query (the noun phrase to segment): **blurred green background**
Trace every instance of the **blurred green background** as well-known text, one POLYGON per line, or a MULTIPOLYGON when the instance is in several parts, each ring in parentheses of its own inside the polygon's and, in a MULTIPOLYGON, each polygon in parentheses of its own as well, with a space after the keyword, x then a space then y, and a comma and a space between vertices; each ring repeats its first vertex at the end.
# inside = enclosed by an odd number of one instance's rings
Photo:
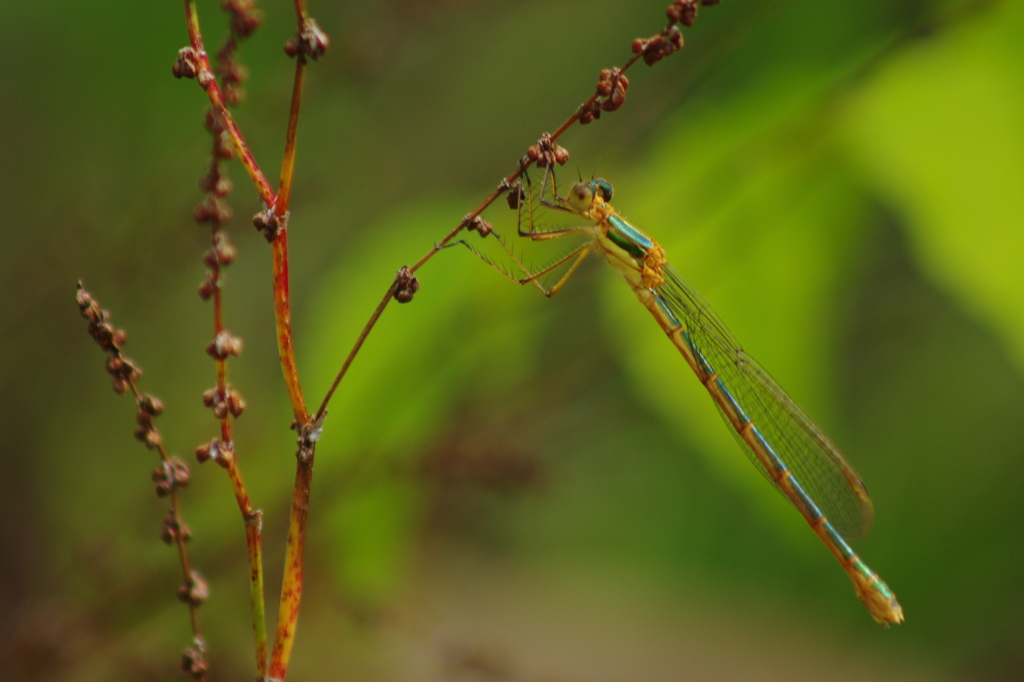
MULTIPOLYGON (((712 303, 737 336, 842 447, 873 491, 877 523, 856 549, 896 589, 908 621, 885 632, 870 620, 839 567, 802 520, 745 460, 681 358, 616 274, 595 257, 554 300, 508 283, 461 249, 442 252, 422 270, 415 302, 389 308, 335 398, 316 460, 304 602, 290 678, 310 680, 1019 680, 1024 674, 1024 52, 1024 2, 730 0, 702 11, 683 51, 652 68, 636 67, 625 108, 562 138, 573 155, 563 176, 598 174, 615 182, 617 209, 663 244, 676 268, 712 303)), ((209 234, 189 221, 208 153, 200 88, 171 77, 170 64, 187 39, 180 3, 5 3, 0 6, 0 194, 4 210, 0 442, 0 666, 9 680, 178 680, 177 656, 188 640, 186 611, 172 596, 179 579, 174 554, 157 539, 164 508, 147 479, 157 459, 131 438, 133 406, 115 395, 73 302, 79 277, 129 333, 128 353, 144 367, 143 387, 166 401, 160 425, 172 450, 187 456, 217 430, 199 395, 213 382, 210 308, 195 295, 209 234)), ((293 314, 303 386, 316 404, 396 269, 417 259, 478 203, 536 138, 562 121, 591 91, 599 69, 626 60, 631 40, 659 29, 667 0, 479 2, 459 0, 317 3, 310 7, 334 43, 307 81, 291 225, 293 314)), ((254 502, 265 511, 269 602, 275 602, 294 464, 290 412, 275 357, 268 247, 248 223, 258 201, 241 169, 233 165, 237 262, 227 273, 227 324, 247 345, 229 371, 251 406, 237 424, 236 443, 254 502)), ((202 615, 216 681, 252 676, 243 527, 222 470, 196 466, 184 500, 195 560, 213 589, 202 615)), ((240 52, 253 74, 238 119, 268 177, 277 178, 293 65, 280 52, 295 23, 288 2, 262 2, 268 22, 240 52)), ((216 2, 199 6, 209 48, 218 45, 225 25, 216 2)), ((507 231, 509 213, 501 201, 486 216, 507 231)))

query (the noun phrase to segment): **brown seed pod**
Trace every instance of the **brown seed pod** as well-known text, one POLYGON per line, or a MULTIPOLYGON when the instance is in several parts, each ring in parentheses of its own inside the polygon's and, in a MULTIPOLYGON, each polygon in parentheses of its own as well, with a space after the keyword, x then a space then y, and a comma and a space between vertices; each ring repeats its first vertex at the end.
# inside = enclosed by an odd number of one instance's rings
POLYGON ((195 454, 197 461, 201 464, 207 462, 211 457, 212 443, 213 441, 199 445, 196 449, 195 454))
POLYGON ((218 113, 212 107, 206 109, 204 120, 204 126, 210 134, 216 136, 221 134, 224 129, 223 123, 218 113))
POLYGON ((229 265, 233 262, 237 255, 237 250, 230 240, 228 234, 222 230, 218 230, 214 236, 212 250, 221 265, 229 265))
POLYGON ((179 50, 177 58, 172 66, 172 74, 177 78, 194 78, 199 74, 201 67, 201 62, 199 53, 191 47, 184 47, 179 50))
POLYGON ((214 150, 214 154, 217 159, 224 160, 231 160, 234 156, 234 148, 227 131, 223 131, 216 138, 214 150))
POLYGON ((204 391, 202 395, 202 402, 205 407, 212 407, 213 404, 219 400, 219 388, 215 386, 204 391))
POLYGON ((190 578, 185 581, 179 586, 177 594, 180 601, 195 606, 201 605, 209 596, 209 589, 207 584, 196 571, 192 571, 190 578))
POLYGON ((569 153, 567 149, 560 146, 556 146, 554 150, 554 159, 560 166, 564 166, 569 159, 569 153))
POLYGON ((232 215, 231 209, 229 205, 216 196, 208 195, 195 209, 193 213, 193 219, 198 224, 213 223, 218 225, 223 224, 229 221, 232 215))
POLYGON ((467 231, 477 231, 481 237, 485 237, 493 231, 493 226, 485 220, 479 216, 477 216, 471 219, 467 216, 464 220, 464 224, 467 231))
POLYGON ((247 406, 247 403, 238 390, 232 387, 228 390, 227 405, 229 410, 233 417, 237 418, 244 412, 247 406))
POLYGON ((405 303, 409 302, 413 299, 414 295, 419 289, 419 283, 417 279, 407 267, 403 266, 396 275, 397 287, 394 294, 394 298, 400 303, 405 303))
POLYGON ((206 348, 207 354, 216 359, 224 359, 230 356, 237 356, 241 353, 243 346, 243 342, 241 338, 232 334, 227 331, 221 331, 215 338, 206 348))
POLYGON ((521 182, 516 181, 507 186, 508 190, 507 201, 510 209, 514 210, 519 208, 525 200, 526 194, 521 182))
POLYGON ((163 411, 164 407, 162 401, 150 394, 146 393, 141 396, 139 403, 140 410, 141 410, 152 416, 159 416, 163 411))
POLYGON ((199 647, 192 647, 182 652, 182 670, 196 680, 201 680, 205 679, 208 668, 203 652, 199 647))
POLYGON ((174 454, 168 461, 166 465, 169 470, 169 476, 175 486, 180 488, 187 487, 190 481, 190 470, 187 464, 179 457, 174 454))
POLYGON ((201 282, 198 288, 198 293, 202 300, 207 301, 213 296, 216 286, 216 280, 213 273, 208 273, 207 277, 201 282))

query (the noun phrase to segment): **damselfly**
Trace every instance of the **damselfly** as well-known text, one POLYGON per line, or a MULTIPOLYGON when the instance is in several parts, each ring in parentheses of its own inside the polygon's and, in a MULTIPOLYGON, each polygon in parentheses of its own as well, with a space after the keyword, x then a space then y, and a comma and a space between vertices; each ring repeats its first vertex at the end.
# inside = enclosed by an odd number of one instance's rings
POLYGON ((534 283, 548 296, 555 295, 590 252, 600 253, 624 277, 642 304, 649 310, 710 395, 739 444, 758 470, 793 504, 843 567, 873 619, 881 624, 903 622, 903 612, 892 591, 853 551, 846 540, 865 536, 873 520, 873 505, 861 478, 828 437, 739 344, 703 298, 667 262, 663 247, 622 218, 611 205, 612 185, 602 178, 575 184, 565 199, 559 196, 552 171, 547 170, 539 193, 542 205, 586 219, 587 225, 545 230, 536 228, 531 190, 525 230, 521 202, 518 235, 540 242, 578 234, 591 239, 545 268, 532 273, 495 232, 496 237, 526 277, 508 275, 464 241, 460 242, 497 270, 520 284, 534 283), (541 279, 562 268, 566 271, 548 288, 541 279), (551 200, 544 196, 549 183, 551 200))

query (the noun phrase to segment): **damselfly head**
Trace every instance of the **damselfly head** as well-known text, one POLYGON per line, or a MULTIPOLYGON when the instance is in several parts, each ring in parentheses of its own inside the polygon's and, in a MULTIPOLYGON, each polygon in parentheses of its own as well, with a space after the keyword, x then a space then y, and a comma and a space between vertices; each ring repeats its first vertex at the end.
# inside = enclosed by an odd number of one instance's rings
POLYGON ((610 202, 613 192, 611 184, 606 180, 600 178, 585 182, 581 182, 574 185, 567 198, 566 201, 571 208, 578 212, 583 212, 589 210, 596 196, 600 196, 604 202, 610 202))

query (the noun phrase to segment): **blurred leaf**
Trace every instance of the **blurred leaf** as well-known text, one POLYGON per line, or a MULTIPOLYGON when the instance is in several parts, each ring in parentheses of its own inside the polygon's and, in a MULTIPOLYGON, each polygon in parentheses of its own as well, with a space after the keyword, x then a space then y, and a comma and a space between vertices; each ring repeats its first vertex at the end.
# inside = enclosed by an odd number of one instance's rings
POLYGON ((1006 1, 980 18, 956 27, 892 59, 863 91, 845 119, 849 151, 858 159, 865 177, 906 221, 911 250, 925 274, 998 335, 1024 372, 1024 269, 1019 265, 1024 249, 1024 63, 1024 4, 1006 1))

